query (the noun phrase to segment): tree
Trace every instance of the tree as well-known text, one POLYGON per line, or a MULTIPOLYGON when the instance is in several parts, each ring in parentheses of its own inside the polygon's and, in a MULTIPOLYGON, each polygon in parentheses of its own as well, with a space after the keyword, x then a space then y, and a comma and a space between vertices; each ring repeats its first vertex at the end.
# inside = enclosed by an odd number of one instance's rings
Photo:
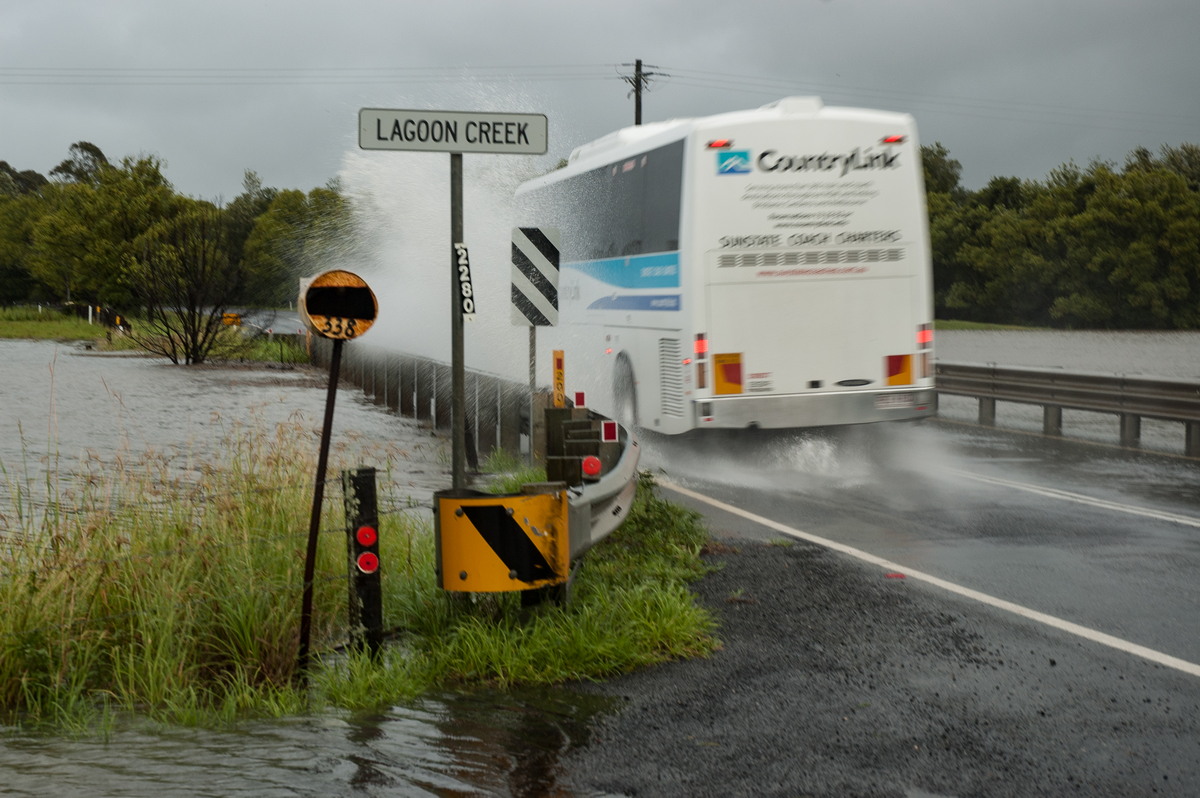
POLYGON ((48 183, 47 178, 33 170, 18 171, 12 167, 5 161, 0 161, 0 187, 9 187, 0 189, 0 194, 8 193, 15 187, 15 194, 29 194, 36 193, 40 188, 48 183))
POLYGON ((33 230, 44 209, 42 199, 35 195, 24 195, 12 197, 0 196, 0 304, 20 303, 36 297, 36 282, 31 273, 29 263, 33 230))
POLYGON ((71 145, 69 149, 70 157, 51 170, 50 176, 61 181, 74 183, 95 184, 103 170, 111 167, 108 160, 99 147, 89 142, 81 141, 71 145))
MULTIPOLYGON (((238 263, 243 261, 247 240, 252 232, 258 218, 267 212, 272 202, 279 193, 275 188, 264 187, 257 173, 251 170, 245 170, 243 182, 243 193, 234 199, 224 211, 229 225, 229 253, 232 260, 238 263)), ((247 296, 242 299, 253 305, 253 296, 247 296)))
POLYGON ((931 145, 923 145, 920 149, 926 192, 947 194, 959 200, 963 191, 960 186, 962 166, 960 162, 950 157, 949 150, 938 141, 931 145))
POLYGON ((297 190, 284 190, 277 193, 266 212, 257 218, 253 229, 246 241, 244 257, 248 281, 248 294, 256 300, 269 305, 280 305, 293 301, 296 297, 298 277, 319 271, 323 265, 335 257, 345 257, 351 253, 353 220, 349 203, 334 186, 312 189, 307 195, 297 190))
POLYGON ((168 357, 174 364, 202 364, 211 352, 223 327, 222 317, 243 282, 243 272, 228 255, 229 227, 221 211, 208 203, 176 197, 174 213, 153 226, 137 239, 138 252, 127 274, 132 290, 145 309, 147 321, 145 328, 135 332, 135 339, 144 349, 168 357))
POLYGON ((88 277, 87 260, 94 238, 94 232, 88 224, 85 209, 91 193, 87 187, 75 184, 52 184, 43 189, 42 194, 46 212, 32 225, 28 262, 29 274, 48 289, 53 298, 70 302, 90 293, 84 285, 88 277))
POLYGON ((134 241, 152 225, 171 214, 170 207, 175 195, 161 171, 161 162, 154 157, 125 158, 119 167, 107 166, 98 170, 91 182, 60 181, 48 184, 40 192, 48 210, 35 226, 31 242, 30 271, 58 299, 68 300, 81 299, 120 306, 127 304, 131 298, 126 281, 121 280, 124 267, 134 256, 134 241))

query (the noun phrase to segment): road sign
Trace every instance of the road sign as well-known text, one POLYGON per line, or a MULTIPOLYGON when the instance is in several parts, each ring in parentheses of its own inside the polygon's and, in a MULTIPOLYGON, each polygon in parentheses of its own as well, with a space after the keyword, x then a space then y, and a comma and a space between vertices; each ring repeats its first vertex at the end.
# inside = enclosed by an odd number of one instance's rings
POLYGON ((361 149, 467 153, 528 154, 544 154, 548 149, 547 118, 543 114, 402 110, 364 108, 359 111, 359 145, 361 149))
POLYGON ((555 326, 558 319, 558 295, 557 290, 560 265, 561 238, 558 229, 514 228, 512 232, 512 324, 518 326, 555 326))
POLYGON ((440 587, 449 591, 482 592, 524 590, 565 583, 570 575, 568 524, 569 503, 564 489, 535 495, 507 495, 471 494, 453 490, 434 492, 434 506, 438 556, 437 568, 440 587))
POLYGON ((331 270, 315 276, 300 292, 300 309, 302 318, 317 335, 332 339, 349 340, 360 336, 370 328, 375 320, 378 308, 375 296, 365 281, 356 274, 342 270, 331 270))
POLYGON ((553 350, 552 355, 553 364, 552 362, 553 378, 552 385, 553 407, 560 408, 565 407, 565 383, 564 350, 553 350))

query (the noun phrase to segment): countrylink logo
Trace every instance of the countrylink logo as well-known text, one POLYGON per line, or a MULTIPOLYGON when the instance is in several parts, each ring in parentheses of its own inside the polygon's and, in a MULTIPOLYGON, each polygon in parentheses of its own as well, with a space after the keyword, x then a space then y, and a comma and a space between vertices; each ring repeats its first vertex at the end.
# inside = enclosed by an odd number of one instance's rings
POLYGON ((751 156, 750 151, 727 151, 716 153, 718 174, 746 174, 752 172, 751 156))

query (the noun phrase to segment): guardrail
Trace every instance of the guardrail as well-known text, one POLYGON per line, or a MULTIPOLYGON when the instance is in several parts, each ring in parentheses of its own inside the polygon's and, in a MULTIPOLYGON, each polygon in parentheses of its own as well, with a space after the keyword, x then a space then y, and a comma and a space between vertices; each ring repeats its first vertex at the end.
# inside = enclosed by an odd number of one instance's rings
POLYGON ((1062 412, 1064 408, 1112 414, 1119 416, 1121 445, 1135 448, 1140 445, 1142 417, 1178 422, 1184 425, 1185 455, 1200 458, 1200 381, 1089 373, 1074 373, 1052 368, 1019 368, 1002 366, 939 362, 936 366, 936 390, 941 394, 975 397, 979 400, 979 424, 995 426, 997 400, 1039 405, 1043 407, 1043 433, 1054 436, 1062 436, 1062 412))
MULTIPOLYGON (((530 599, 565 596, 572 565, 626 519, 638 485, 639 443, 633 432, 584 408, 545 409, 548 395, 539 396, 538 408, 532 408, 528 386, 501 377, 467 371, 467 461, 497 449, 519 454, 522 436, 527 436, 531 454, 546 461, 548 482, 523 486, 522 493, 504 496, 468 489, 437 491, 434 496, 439 584, 445 589, 472 592, 522 590, 530 599), (531 416, 539 419, 545 414, 545 425, 531 423, 531 416), (609 424, 616 434, 601 431, 609 424)), ((450 427, 450 366, 439 362, 358 344, 344 353, 340 378, 361 388, 365 396, 403 416, 412 417, 443 429, 450 427)), ((313 363, 324 364, 331 355, 326 341, 316 340, 311 351, 313 363)))

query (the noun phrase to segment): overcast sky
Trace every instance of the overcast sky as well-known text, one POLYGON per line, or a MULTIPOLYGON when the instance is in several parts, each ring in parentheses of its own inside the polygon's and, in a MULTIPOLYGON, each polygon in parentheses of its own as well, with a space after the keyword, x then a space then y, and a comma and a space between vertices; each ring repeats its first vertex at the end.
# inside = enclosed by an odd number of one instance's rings
POLYGON ((1200 141, 1200 0, 801 0, 717 2, 710 0, 441 0, 373 2, 369 0, 0 0, 0 160, 45 174, 66 157, 73 141, 90 140, 114 160, 131 155, 156 154, 179 193, 228 201, 240 193, 244 170, 253 168, 268 186, 308 190, 337 176, 356 147, 356 114, 361 107, 538 112, 549 116, 550 160, 566 156, 572 147, 634 121, 630 86, 622 80, 639 57, 653 75, 644 103, 645 121, 755 107, 787 95, 815 93, 831 104, 902 110, 915 114, 923 143, 942 142, 963 165, 964 184, 975 189, 996 175, 1038 179, 1069 159, 1083 165, 1096 157, 1121 163, 1130 149, 1200 141))

